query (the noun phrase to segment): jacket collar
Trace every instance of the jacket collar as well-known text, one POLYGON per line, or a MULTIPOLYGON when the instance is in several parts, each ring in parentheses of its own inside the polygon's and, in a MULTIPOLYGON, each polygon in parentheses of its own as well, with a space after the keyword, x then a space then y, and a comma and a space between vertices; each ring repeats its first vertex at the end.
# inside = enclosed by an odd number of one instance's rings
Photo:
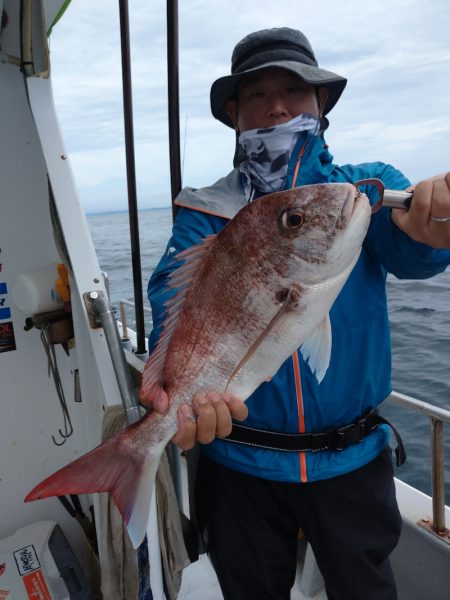
MULTIPOLYGON (((180 192, 175 201, 176 206, 188 208, 227 219, 233 218, 241 208, 247 204, 247 199, 244 193, 241 178, 241 174, 237 168, 235 169, 212 185, 198 189, 187 187, 180 192)), ((304 143, 305 145, 304 154, 302 158, 296 186, 317 183, 327 182, 334 167, 331 155, 323 138, 315 136, 308 132, 304 132, 299 139, 290 158, 286 180, 285 189, 289 189, 292 185, 292 180, 299 153, 304 143)))

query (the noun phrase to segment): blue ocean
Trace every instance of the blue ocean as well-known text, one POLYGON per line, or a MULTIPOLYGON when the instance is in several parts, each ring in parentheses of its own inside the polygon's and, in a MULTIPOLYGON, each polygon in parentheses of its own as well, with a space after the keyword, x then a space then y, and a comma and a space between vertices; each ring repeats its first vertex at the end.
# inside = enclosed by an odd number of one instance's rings
MULTIPOLYGON (((397 391, 450 410, 450 269, 427 281, 400 281, 390 277, 387 284, 392 332, 393 373, 393 388, 397 391)), ((89 215, 87 219, 102 270, 108 273, 112 305, 116 307, 121 299, 133 301, 133 285, 128 214, 124 212, 89 215)), ((430 425, 428 417, 416 412, 410 412, 402 408, 390 406, 386 403, 382 412, 397 428, 403 439, 408 457, 406 464, 397 470, 396 476, 430 495, 431 486, 430 425)), ((170 208, 140 211, 139 219, 144 305, 148 306, 146 287, 150 276, 164 250, 171 232, 172 216, 170 208)), ((447 454, 446 469, 446 503, 450 505, 450 424, 444 428, 447 454)), ((130 327, 134 326, 133 310, 128 308, 128 320, 130 327)), ((146 313, 146 331, 150 331, 151 317, 146 313)))

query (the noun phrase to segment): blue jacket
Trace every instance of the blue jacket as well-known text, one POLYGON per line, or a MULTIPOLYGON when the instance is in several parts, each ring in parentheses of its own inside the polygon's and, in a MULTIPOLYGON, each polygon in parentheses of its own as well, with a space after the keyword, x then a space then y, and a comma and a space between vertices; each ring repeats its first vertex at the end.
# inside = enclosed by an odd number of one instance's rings
MULTIPOLYGON (((332 347, 330 366, 320 386, 299 352, 285 362, 271 381, 261 385, 247 400, 249 415, 244 424, 257 428, 286 432, 320 432, 328 428, 346 425, 355 421, 368 410, 379 405, 391 392, 391 347, 385 285, 387 271, 399 278, 428 278, 444 270, 450 262, 450 252, 434 249, 412 240, 392 223, 389 209, 383 208, 373 216, 359 260, 331 309, 332 347)), ((374 459, 389 442, 389 430, 382 425, 361 442, 342 451, 329 451, 292 453, 261 449, 216 439, 202 449, 211 459, 235 470, 273 480, 295 482, 325 479, 357 469, 374 459)), ((148 292, 153 311, 154 328, 150 337, 150 348, 154 346, 158 338, 164 316, 163 302, 168 298, 164 285, 172 268, 169 264, 174 254, 198 242, 208 234, 219 232, 239 207, 245 204, 239 173, 235 171, 209 188, 183 190, 177 200, 180 207, 167 250, 149 281, 148 292)), ((405 189, 410 183, 397 169, 379 162, 356 165, 336 166, 322 138, 302 134, 309 139, 301 164, 297 185, 325 182, 353 182, 366 178, 380 178, 389 189, 405 189)), ((295 149, 289 166, 286 188, 290 187, 297 156, 295 149)), ((369 187, 366 192, 372 194, 375 190, 369 187)))

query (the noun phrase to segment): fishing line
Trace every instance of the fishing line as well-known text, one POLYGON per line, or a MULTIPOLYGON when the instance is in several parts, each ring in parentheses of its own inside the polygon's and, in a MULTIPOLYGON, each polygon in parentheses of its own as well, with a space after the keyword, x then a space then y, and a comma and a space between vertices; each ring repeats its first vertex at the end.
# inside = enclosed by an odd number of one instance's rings
POLYGON ((186 112, 185 125, 184 137, 183 148, 182 162, 181 169, 181 187, 182 185, 184 173, 184 168, 185 152, 186 148, 187 132, 187 126, 188 116, 186 112))

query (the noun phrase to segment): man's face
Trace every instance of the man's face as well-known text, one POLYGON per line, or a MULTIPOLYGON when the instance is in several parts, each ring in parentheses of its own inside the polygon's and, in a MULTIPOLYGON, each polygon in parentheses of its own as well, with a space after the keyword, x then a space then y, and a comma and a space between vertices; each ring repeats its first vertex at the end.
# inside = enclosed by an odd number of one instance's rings
POLYGON ((227 102, 226 109, 236 129, 243 131, 259 128, 267 128, 287 122, 302 113, 309 113, 319 117, 319 108, 315 87, 304 82, 296 75, 284 69, 275 67, 266 69, 243 77, 240 82, 237 101, 231 100, 227 102))

